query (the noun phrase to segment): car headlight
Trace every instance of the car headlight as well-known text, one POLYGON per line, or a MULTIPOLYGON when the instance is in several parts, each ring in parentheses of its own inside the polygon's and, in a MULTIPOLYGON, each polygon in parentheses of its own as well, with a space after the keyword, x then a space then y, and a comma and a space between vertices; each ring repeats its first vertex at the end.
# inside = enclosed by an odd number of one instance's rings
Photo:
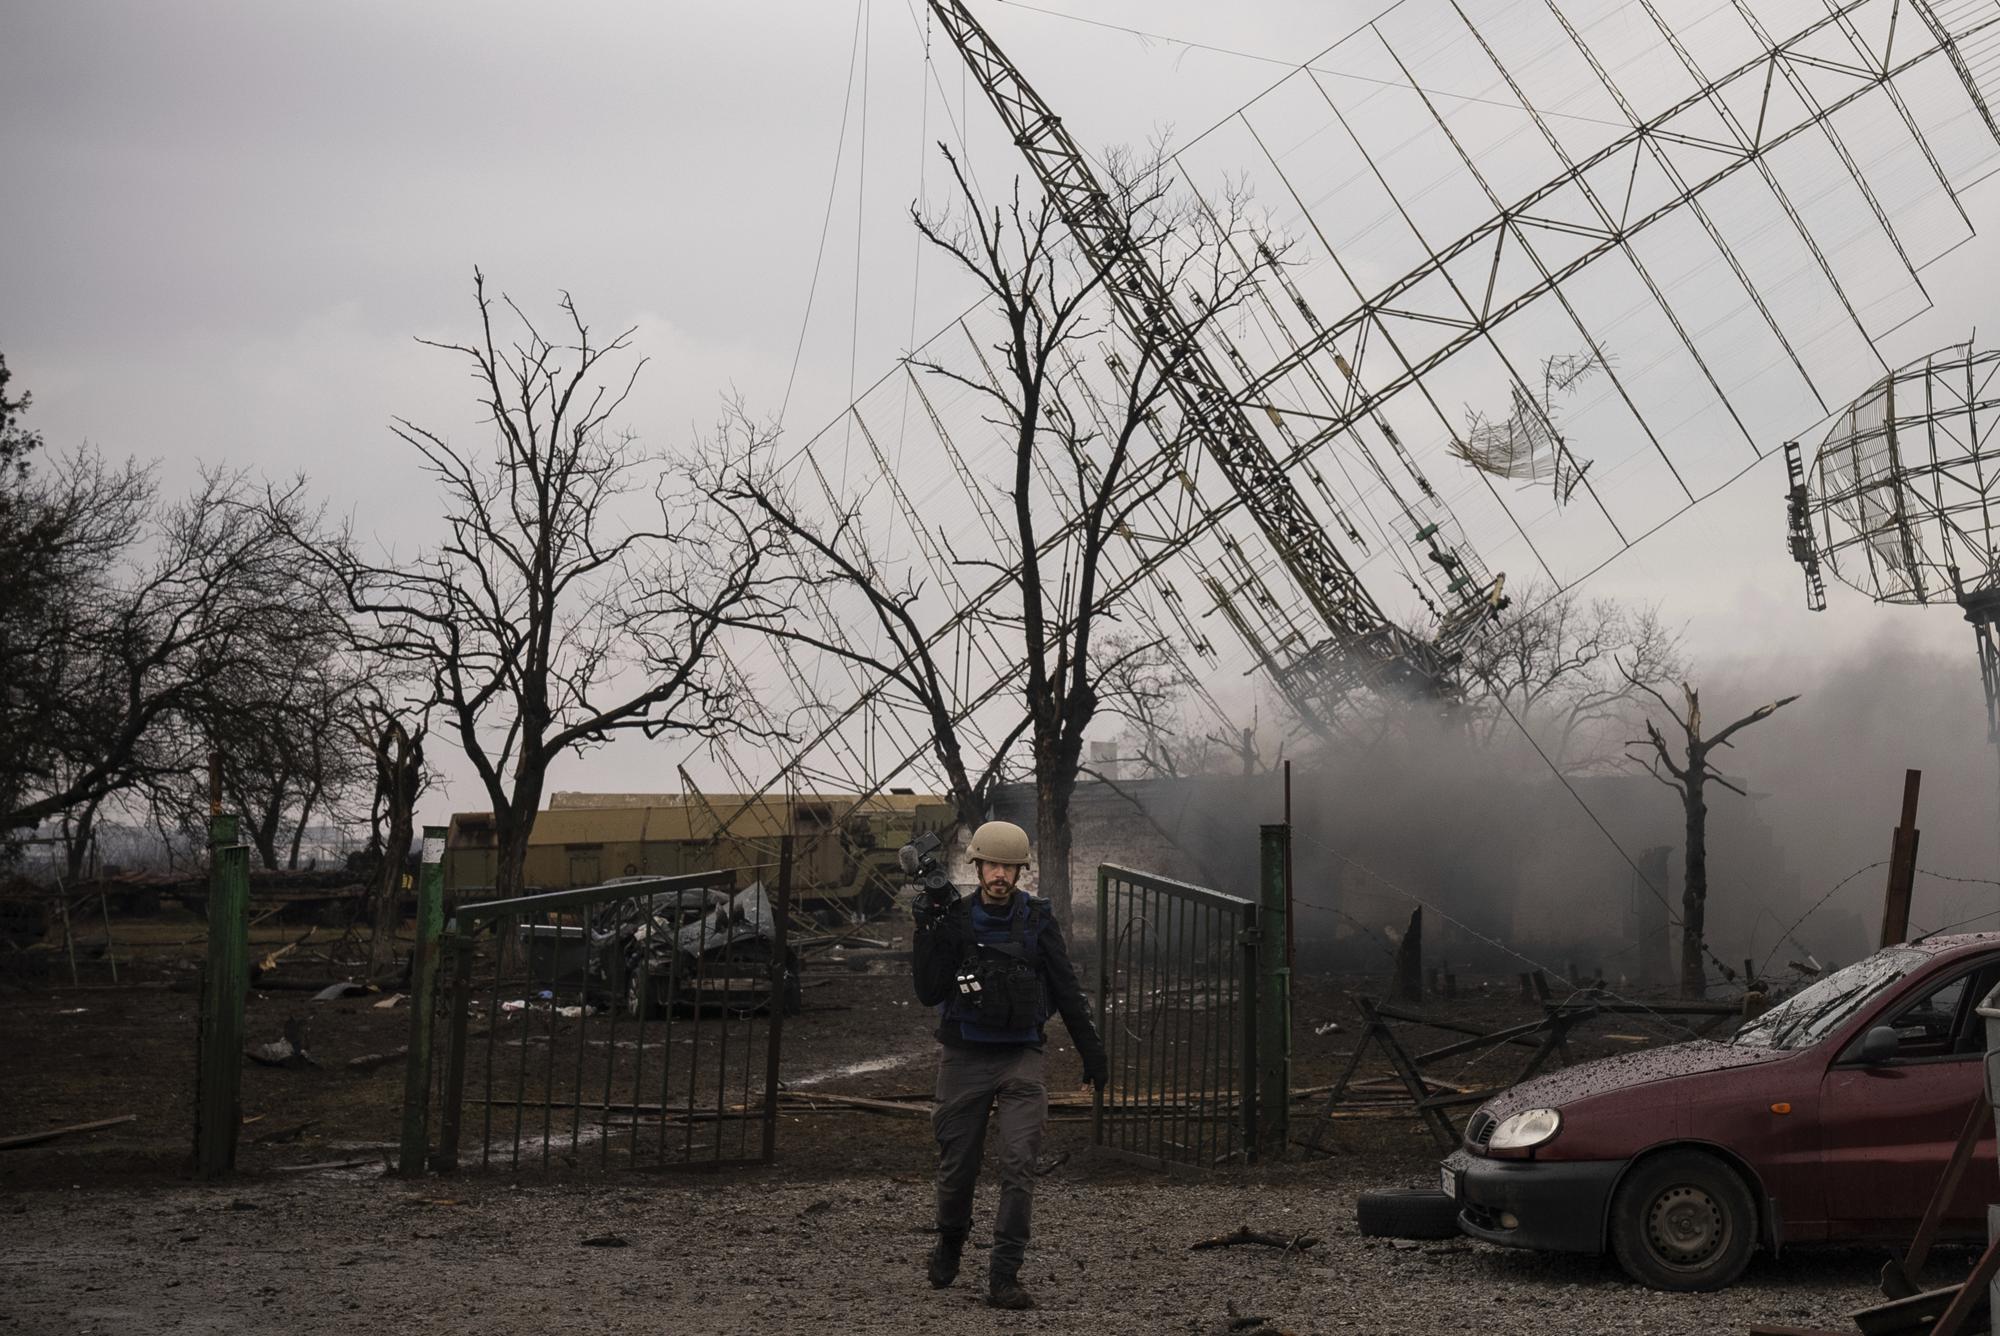
POLYGON ((1488 1142, 1489 1149, 1505 1150, 1528 1149, 1545 1143, 1554 1137, 1561 1127, 1561 1114, 1553 1108, 1535 1108, 1515 1113, 1502 1121, 1494 1131, 1488 1142))

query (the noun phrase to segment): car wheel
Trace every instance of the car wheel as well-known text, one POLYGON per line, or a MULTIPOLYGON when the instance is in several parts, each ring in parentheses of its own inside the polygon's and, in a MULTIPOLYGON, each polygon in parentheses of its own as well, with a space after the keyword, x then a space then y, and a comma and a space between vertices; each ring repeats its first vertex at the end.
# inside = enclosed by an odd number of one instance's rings
POLYGON ((1716 1158, 1698 1151, 1673 1151, 1645 1160, 1628 1174, 1612 1200, 1611 1239, 1614 1256, 1630 1278, 1653 1288, 1671 1291, 1710 1291, 1728 1286, 1743 1272, 1756 1245, 1757 1213, 1753 1198, 1738 1173, 1716 1158))
POLYGON ((1357 1201, 1356 1215, 1359 1232, 1365 1236, 1410 1239, 1446 1239, 1460 1235, 1457 1203, 1437 1189, 1403 1189, 1362 1192, 1357 1201))

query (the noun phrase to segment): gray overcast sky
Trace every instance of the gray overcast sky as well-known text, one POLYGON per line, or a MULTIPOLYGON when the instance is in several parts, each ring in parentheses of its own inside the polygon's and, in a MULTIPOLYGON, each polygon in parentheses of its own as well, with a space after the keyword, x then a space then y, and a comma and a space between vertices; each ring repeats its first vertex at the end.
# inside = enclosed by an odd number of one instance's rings
MULTIPOLYGON (((0 247, 0 343, 50 443, 156 458, 176 485, 202 460, 309 473, 331 502, 406 549, 428 537, 424 483, 386 424, 400 415, 460 436, 477 431, 464 369, 410 339, 469 333, 471 265, 541 316, 565 287, 600 328, 637 324, 636 346, 653 360, 628 416, 648 443, 685 444, 733 386, 762 415, 783 401, 818 249, 845 104, 847 142, 787 427, 809 433, 845 404, 851 375, 864 386, 972 295, 919 253, 904 210, 938 175, 923 145, 969 126, 975 170, 989 188, 1001 188, 1017 166, 948 48, 928 72, 911 0, 766 0, 762 3, 355 3, 308 5, 11 0, 0 8, 0 180, 5 182, 6 245, 0 247), (868 41, 846 104, 857 16, 868 41)), ((1783 547, 1780 465, 1769 465, 1602 576, 1605 591, 1665 598, 1704 658, 1817 655, 1893 637, 1962 654, 1974 709, 1978 690, 1964 627, 1949 610, 1878 610, 1837 589, 1831 614, 1809 617, 1783 547)), ((1168 125, 1192 135, 1274 80, 1283 66, 1137 38, 990 1, 974 8, 1087 146, 1139 141, 1168 125)), ((1296 61, 1320 50, 1374 12, 1366 3, 1047 0, 1047 8, 1296 61)), ((1970 199, 1984 235, 1949 259, 1942 308, 1905 333, 1894 352, 1909 355, 1993 324, 2000 193, 1990 182, 1970 199)), ((657 752, 620 751, 558 772, 560 786, 674 785, 657 752)))

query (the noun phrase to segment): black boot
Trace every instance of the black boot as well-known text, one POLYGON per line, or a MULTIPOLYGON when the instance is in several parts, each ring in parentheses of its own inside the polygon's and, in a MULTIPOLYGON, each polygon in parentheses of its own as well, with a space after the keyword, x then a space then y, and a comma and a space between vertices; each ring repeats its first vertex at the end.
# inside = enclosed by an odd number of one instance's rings
POLYGON ((927 1276, 931 1287, 941 1289, 950 1286, 958 1273, 965 1239, 964 1235, 941 1234, 929 1254, 927 1261, 927 1276))
POLYGON ((996 1271, 990 1274, 987 1305, 996 1309, 1019 1310, 1033 1309, 1036 1305, 1032 1296, 1019 1284, 1017 1274, 1010 1271, 996 1271))

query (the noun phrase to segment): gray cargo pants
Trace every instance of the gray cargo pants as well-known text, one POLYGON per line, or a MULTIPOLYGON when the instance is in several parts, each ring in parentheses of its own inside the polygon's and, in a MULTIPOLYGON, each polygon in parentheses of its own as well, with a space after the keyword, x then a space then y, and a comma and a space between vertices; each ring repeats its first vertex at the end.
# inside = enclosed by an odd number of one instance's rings
POLYGON ((1030 1046, 995 1045, 989 1050, 943 1046, 939 1062, 933 1127, 940 1152, 936 1177, 938 1230, 941 1235, 963 1238, 970 1230, 974 1195, 990 1113, 998 1112, 1000 1194, 989 1266, 992 1274, 1011 1277, 1019 1272, 1030 1234, 1035 1160, 1039 1151, 1048 1110, 1042 1051, 1030 1046))

